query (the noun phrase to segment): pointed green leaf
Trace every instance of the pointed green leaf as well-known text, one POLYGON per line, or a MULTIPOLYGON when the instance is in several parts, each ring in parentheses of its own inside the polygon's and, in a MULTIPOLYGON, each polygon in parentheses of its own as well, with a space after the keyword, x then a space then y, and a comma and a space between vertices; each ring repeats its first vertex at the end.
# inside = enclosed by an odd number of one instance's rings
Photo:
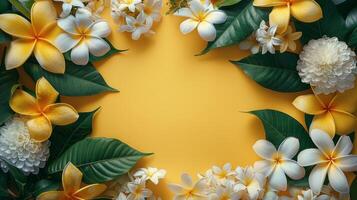
POLYGON ((8 0, 13 6, 17 10, 22 14, 29 19, 30 19, 31 15, 30 12, 31 14, 31 9, 32 5, 34 2, 34 0, 8 0))
POLYGON ((239 61, 232 62, 239 67, 251 78, 264 87, 275 91, 284 92, 296 92, 303 91, 309 88, 309 85, 302 83, 297 71, 296 67, 298 59, 298 55, 290 53, 285 53, 281 54, 267 54, 263 55, 259 54, 253 55, 239 61))
POLYGON ((212 42, 209 42, 207 46, 200 54, 204 54, 215 48, 224 47, 237 44, 244 40, 249 36, 256 30, 258 29, 262 20, 268 21, 268 10, 263 9, 254 7, 250 0, 245 0, 240 3, 233 6, 221 8, 225 11, 228 16, 227 21, 223 24, 216 25, 217 35, 216 39, 212 42))
POLYGON ((346 19, 346 27, 351 31, 355 29, 356 27, 357 29, 357 7, 356 7, 350 11, 346 19))
POLYGON ((59 189, 60 185, 58 182, 54 182, 46 179, 41 179, 43 180, 38 181, 34 186, 33 196, 37 197, 39 195, 44 192, 51 191, 55 191, 59 189))
POLYGON ((55 74, 48 72, 42 68, 38 64, 30 63, 26 63, 24 67, 26 72, 31 76, 34 81, 44 76, 56 89, 61 95, 68 96, 86 96, 93 95, 105 92, 116 92, 117 90, 109 86, 108 85, 100 74, 93 65, 89 64, 86 66, 78 66, 72 63, 68 62, 66 64, 66 70, 65 74, 55 74))
POLYGON ((279 111, 273 110, 256 110, 249 112, 258 117, 262 121, 265 131, 266 139, 271 142, 277 147, 288 137, 294 137, 298 139, 300 143, 300 151, 309 148, 313 148, 315 147, 307 132, 303 126, 295 119, 288 115, 279 111))
POLYGON ((356 48, 357 46, 357 29, 356 27, 352 33, 351 33, 348 43, 350 47, 356 48))
POLYGON ((2 198, 6 197, 5 198, 9 196, 7 182, 7 174, 6 174, 0 170, 0 197, 4 197, 2 198))
POLYGON ((357 178, 355 177, 350 187, 350 194, 351 200, 357 199, 357 178))
POLYGON ((93 119, 94 115, 98 109, 94 110, 95 111, 83 113, 79 113, 79 117, 78 119, 75 123, 65 126, 56 126, 53 131, 52 135, 50 139, 51 143, 52 144, 50 148, 51 150, 51 156, 50 160, 52 160, 56 158, 62 154, 65 150, 75 143, 87 137, 92 131, 92 127, 93 119))
POLYGON ((71 162, 81 170, 84 176, 84 181, 87 183, 100 183, 113 180, 119 176, 126 173, 136 164, 138 160, 147 155, 132 148, 126 144, 116 139, 100 138, 86 138, 72 146, 56 160, 49 164, 48 169, 48 174, 56 174, 62 172, 67 163, 71 162))
POLYGON ((231 6, 237 4, 243 0, 218 0, 215 4, 216 6, 220 8, 222 7, 231 6))
POLYGON ((345 40, 348 33, 348 30, 345 24, 345 20, 338 11, 336 7, 332 1, 320 0, 319 2, 323 12, 323 18, 316 22, 310 23, 306 23, 295 20, 295 24, 297 31, 303 32, 301 40, 303 44, 305 44, 312 39, 316 39, 321 38, 324 36, 332 37, 336 37, 343 41, 345 40))

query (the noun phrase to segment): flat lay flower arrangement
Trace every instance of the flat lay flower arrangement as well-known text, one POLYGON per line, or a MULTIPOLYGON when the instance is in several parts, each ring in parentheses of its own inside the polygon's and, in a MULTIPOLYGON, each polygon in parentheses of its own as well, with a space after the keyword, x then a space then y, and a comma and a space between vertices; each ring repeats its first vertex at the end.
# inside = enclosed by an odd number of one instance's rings
POLYGON ((268 200, 289 199, 307 200, 338 199, 357 199, 357 180, 353 180, 357 167, 357 155, 352 154, 356 123, 357 96, 356 77, 357 70, 355 50, 357 46, 357 1, 343 0, 229 0, 225 1, 194 0, 170 1, 171 8, 170 13, 184 19, 179 28, 184 35, 195 31, 204 40, 208 42, 206 48, 197 54, 202 55, 215 49, 235 45, 242 49, 250 52, 249 56, 240 60, 230 62, 242 70, 249 77, 265 88, 278 92, 304 92, 291 103, 300 111, 305 113, 305 125, 300 124, 297 120, 286 114, 275 110, 256 110, 248 112, 261 120, 265 130, 266 139, 257 141, 252 148, 261 159, 250 166, 233 168, 229 163, 222 167, 214 166, 205 173, 199 174, 196 182, 187 174, 182 174, 182 184, 171 184, 170 188, 175 195, 175 199, 213 199, 217 200, 228 199, 232 200, 245 199, 255 200, 260 199, 268 200))

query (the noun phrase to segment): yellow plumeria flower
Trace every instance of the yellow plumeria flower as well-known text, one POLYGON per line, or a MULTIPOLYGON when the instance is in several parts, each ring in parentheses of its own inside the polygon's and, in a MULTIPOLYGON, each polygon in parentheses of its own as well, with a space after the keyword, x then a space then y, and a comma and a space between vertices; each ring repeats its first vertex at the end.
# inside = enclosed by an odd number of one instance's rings
POLYGON ((107 186, 103 184, 92 184, 81 188, 82 177, 83 175, 79 169, 75 167, 72 163, 68 163, 64 170, 62 174, 62 179, 63 191, 53 191, 45 192, 41 194, 37 197, 37 200, 89 200, 93 199, 97 197, 106 190, 107 186))
POLYGON ((280 46, 280 52, 282 53, 288 50, 294 52, 297 50, 297 46, 296 41, 300 39, 302 35, 302 32, 293 32, 293 30, 291 26, 289 26, 286 32, 281 35, 276 36, 280 39, 281 39, 282 43, 280 46))
POLYGON ((323 130, 328 133, 332 137, 334 137, 335 133, 341 134, 343 135, 351 133, 355 129, 356 121, 356 117, 353 113, 357 112, 357 93, 356 88, 347 91, 343 93, 337 93, 329 95, 322 95, 313 94, 303 95, 298 97, 294 100, 293 105, 298 109, 303 112, 311 115, 315 115, 309 130, 315 129, 319 129, 323 130))
POLYGON ((58 49, 51 41, 51 37, 57 26, 56 23, 57 14, 52 2, 46 1, 36 1, 33 5, 31 11, 31 23, 20 15, 14 14, 0 14, 0 29, 16 38, 10 45, 5 58, 5 64, 7 69, 12 69, 21 66, 30 56, 33 52, 41 67, 49 71, 55 73, 65 73, 65 62, 63 54, 58 49))
POLYGON ((253 5, 259 7, 274 7, 272 11, 269 16, 269 21, 270 25, 278 25, 278 33, 283 33, 287 30, 290 19, 290 14, 296 19, 303 22, 308 23, 314 22, 322 18, 323 14, 322 15, 322 10, 319 4, 313 0, 254 0, 253 5))
POLYGON ((27 125, 30 133, 31 138, 39 142, 46 141, 51 136, 52 130, 52 124, 57 125, 67 125, 72 123, 76 121, 79 116, 76 110, 70 105, 63 103, 55 103, 57 98, 59 94, 45 78, 40 78, 36 84, 36 98, 21 89, 16 89, 11 96, 9 104, 13 111, 21 115, 28 117, 27 125))

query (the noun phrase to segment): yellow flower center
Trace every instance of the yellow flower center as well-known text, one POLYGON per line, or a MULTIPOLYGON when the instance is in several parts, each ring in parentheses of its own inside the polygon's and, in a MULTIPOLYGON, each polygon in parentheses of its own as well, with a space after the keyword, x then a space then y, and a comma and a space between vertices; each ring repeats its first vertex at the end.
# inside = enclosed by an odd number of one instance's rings
POLYGON ((205 21, 206 15, 206 13, 204 12, 199 12, 197 15, 197 19, 200 23, 201 22, 205 21))
POLYGON ((277 153, 273 156, 273 160, 277 166, 278 165, 279 165, 283 163, 283 160, 282 155, 281 155, 278 153, 277 153))

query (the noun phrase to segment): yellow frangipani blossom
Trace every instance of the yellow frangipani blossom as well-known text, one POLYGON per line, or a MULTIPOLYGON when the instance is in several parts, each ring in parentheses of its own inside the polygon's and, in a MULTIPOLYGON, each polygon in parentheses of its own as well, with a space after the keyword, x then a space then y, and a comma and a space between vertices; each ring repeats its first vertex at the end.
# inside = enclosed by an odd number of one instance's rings
POLYGON ((106 190, 107 186, 103 184, 92 184, 81 188, 82 178, 83 175, 79 169, 75 167, 72 163, 68 163, 64 170, 62 174, 62 179, 63 191, 53 191, 45 192, 41 194, 37 197, 37 200, 89 200, 93 199, 97 197, 106 190))
POLYGON ((325 130, 332 138, 337 133, 343 135, 348 134, 354 131, 357 117, 353 114, 357 111, 357 88, 355 88, 342 93, 338 93, 327 95, 323 95, 311 94, 298 96, 294 101, 293 104, 296 108, 303 112, 314 116, 312 123, 309 130, 317 129, 325 130))
POLYGON ((30 94, 21 89, 15 89, 10 99, 9 104, 12 110, 19 114, 30 119, 26 122, 31 138, 39 142, 47 141, 51 135, 52 131, 52 124, 57 125, 67 125, 72 123, 76 121, 79 116, 76 110, 70 105, 63 103, 55 103, 59 94, 45 78, 40 78, 36 84, 36 98, 30 94))
POLYGON ((290 18, 290 14, 296 19, 303 22, 308 23, 314 22, 322 18, 323 14, 322 15, 322 10, 319 4, 313 0, 254 0, 253 5, 259 7, 274 7, 272 11, 269 16, 269 21, 270 25, 278 25, 278 33, 284 33, 287 29, 289 24, 290 18))
POLYGON ((31 23, 20 15, 7 13, 0 15, 0 29, 15 38, 11 43, 5 57, 5 64, 7 69, 12 69, 20 66, 34 53, 35 56, 42 68, 54 73, 64 73, 65 69, 65 63, 64 56, 51 40, 52 35, 57 26, 57 22, 56 20, 57 16, 56 11, 51 1, 36 1, 31 8, 31 23))

